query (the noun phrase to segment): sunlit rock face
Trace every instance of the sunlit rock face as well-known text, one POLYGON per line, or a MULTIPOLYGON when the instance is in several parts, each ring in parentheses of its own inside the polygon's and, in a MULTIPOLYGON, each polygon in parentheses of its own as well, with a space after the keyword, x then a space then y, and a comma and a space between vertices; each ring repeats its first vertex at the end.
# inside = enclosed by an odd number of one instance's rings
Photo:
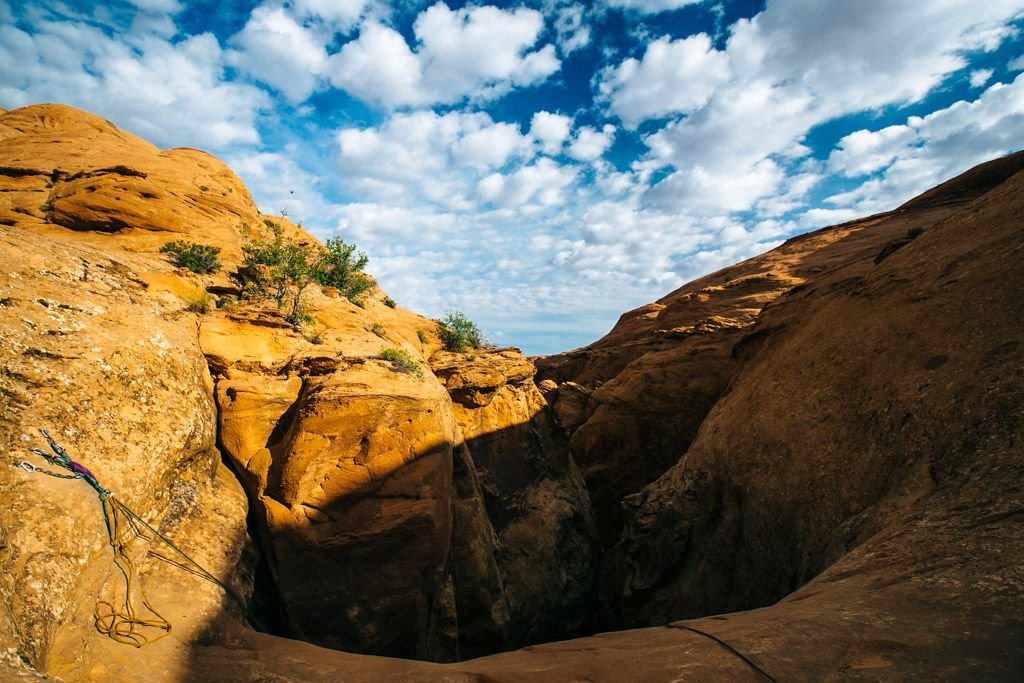
MULTIPOLYGON (((113 563, 98 494, 81 480, 60 479, 8 466, 22 460, 47 470, 56 469, 28 451, 30 447, 48 448, 38 429, 47 429, 75 461, 84 464, 108 490, 245 597, 252 591, 252 549, 245 526, 246 497, 234 476, 223 466, 216 446, 217 420, 211 377, 199 344, 195 321, 175 292, 193 291, 199 278, 178 274, 156 250, 169 236, 156 234, 148 218, 103 234, 73 230, 56 223, 88 211, 77 199, 81 180, 110 185, 107 209, 124 206, 124 216, 137 216, 143 202, 152 202, 152 218, 178 212, 180 236, 200 232, 186 204, 202 204, 213 234, 254 208, 239 181, 220 162, 200 153, 162 155, 148 143, 120 131, 103 120, 68 107, 45 104, 0 114, 0 379, 0 441, 7 462, 0 470, 0 644, 13 659, 71 680, 123 680, 188 676, 188 646, 208 630, 242 622, 240 613, 219 588, 146 554, 147 543, 129 544, 152 605, 174 625, 175 639, 166 638, 147 647, 151 657, 137 659, 93 628, 93 609, 100 598, 116 602, 123 593, 123 578, 113 563), (186 177, 232 189, 213 209, 181 186, 186 177), (146 177, 103 169, 119 164, 139 170, 146 177), (163 198, 141 198, 148 187, 163 198), (126 178, 137 184, 131 191, 121 181, 126 178), (187 605, 180 600, 182 590, 191 595, 187 605), (147 286, 163 278, 169 286, 147 286)), ((148 629, 142 635, 155 638, 161 632, 148 629)))

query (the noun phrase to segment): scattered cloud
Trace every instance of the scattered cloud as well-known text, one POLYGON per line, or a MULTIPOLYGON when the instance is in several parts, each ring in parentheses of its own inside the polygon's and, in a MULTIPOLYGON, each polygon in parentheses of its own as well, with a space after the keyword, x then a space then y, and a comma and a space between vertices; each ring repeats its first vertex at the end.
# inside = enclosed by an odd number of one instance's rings
POLYGON ((567 151, 568 156, 576 160, 586 162, 598 160, 610 147, 615 135, 616 127, 610 124, 606 124, 599 130, 590 126, 584 126, 578 129, 567 151))
POLYGON ((572 118, 542 110, 535 113, 532 118, 530 132, 531 137, 537 141, 542 151, 547 154, 552 155, 558 154, 569 137, 572 123, 572 118))
POLYGON ((330 59, 329 77, 332 84, 360 98, 389 108, 456 103, 466 98, 483 101, 497 97, 516 87, 531 85, 544 80, 561 67, 552 44, 532 50, 544 27, 543 15, 533 9, 523 8, 508 11, 489 6, 471 7, 453 11, 440 1, 420 14, 412 26, 418 43, 414 51, 395 29, 376 23, 366 25, 357 39, 346 44, 330 59))
POLYGON ((323 73, 327 60, 324 38, 305 27, 281 7, 269 7, 265 5, 254 9, 243 29, 231 40, 238 50, 229 54, 229 61, 247 74, 279 91, 293 104, 301 103, 310 96, 317 86, 318 77, 323 73))
POLYGON ((271 106, 271 98, 260 89, 225 78, 225 53, 213 35, 204 33, 173 43, 158 34, 133 34, 123 41, 86 22, 41 22, 32 33, 10 25, 0 26, 0 97, 7 108, 38 102, 65 102, 105 116, 121 126, 162 146, 190 145, 218 150, 239 143, 257 143, 260 137, 255 123, 261 111, 271 106))
POLYGON ((1024 73, 1009 84, 994 84, 973 102, 961 101, 923 117, 910 117, 905 124, 888 127, 878 131, 861 130, 843 137, 828 163, 847 175, 867 175, 871 177, 853 190, 834 195, 827 201, 838 207, 847 207, 862 215, 892 208, 903 201, 977 164, 1017 148, 1024 137, 1024 73))
POLYGON ((610 111, 621 119, 626 126, 635 127, 644 120, 675 114, 687 114, 705 104, 714 93, 729 77, 728 59, 725 54, 713 48, 709 36, 700 34, 675 41, 664 37, 649 43, 641 59, 629 58, 617 66, 606 69, 600 78, 599 93, 609 104, 610 111))
POLYGON ((568 55, 589 44, 591 37, 590 28, 585 24, 583 7, 579 5, 570 5, 559 8, 556 12, 553 25, 557 38, 558 48, 563 55, 568 55))
POLYGON ((830 3, 813 0, 769 0, 737 21, 717 3, 668 17, 651 16, 699 3, 695 0, 546 0, 528 7, 365 0, 266 0, 212 17, 208 29, 186 32, 196 14, 185 0, 127 0, 82 8, 61 3, 13 4, 0 0, 0 107, 58 100, 93 111, 163 147, 189 145, 213 150, 239 173, 265 211, 287 211, 321 238, 340 234, 371 255, 370 270, 400 303, 432 315, 463 308, 501 343, 524 343, 530 352, 549 352, 590 341, 608 328, 620 312, 658 297, 684 281, 770 248, 794 233, 887 209, 980 161, 1017 149, 1024 138, 1024 74, 1009 83, 1007 72, 1024 71, 1024 57, 1004 57, 1024 18, 1020 0, 830 3))
POLYGON ((471 210, 476 208, 476 185, 481 176, 514 160, 526 160, 533 156, 533 141, 511 124, 494 122, 486 113, 450 112, 442 115, 426 110, 393 115, 378 127, 344 129, 337 134, 338 166, 348 191, 356 196, 377 202, 385 201, 398 203, 425 202, 453 210, 471 210))
POLYGON ((373 4, 373 0, 293 0, 292 5, 297 15, 303 19, 314 19, 322 21, 333 28, 339 30, 347 30, 353 28, 373 4))
POLYGON ((693 4, 699 4, 706 0, 605 0, 609 6, 652 14, 678 9, 693 4))
POLYGON ((972 87, 976 88, 980 88, 990 81, 995 72, 994 69, 978 69, 970 72, 969 77, 969 82, 972 87))

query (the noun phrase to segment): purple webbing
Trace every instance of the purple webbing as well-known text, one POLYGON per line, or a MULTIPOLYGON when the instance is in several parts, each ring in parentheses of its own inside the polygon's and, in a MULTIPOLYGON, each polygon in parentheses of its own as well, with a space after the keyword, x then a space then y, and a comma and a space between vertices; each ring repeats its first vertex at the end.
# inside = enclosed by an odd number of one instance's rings
POLYGON ((82 475, 87 476, 95 480, 94 475, 84 466, 74 461, 70 461, 69 466, 70 470, 82 475))

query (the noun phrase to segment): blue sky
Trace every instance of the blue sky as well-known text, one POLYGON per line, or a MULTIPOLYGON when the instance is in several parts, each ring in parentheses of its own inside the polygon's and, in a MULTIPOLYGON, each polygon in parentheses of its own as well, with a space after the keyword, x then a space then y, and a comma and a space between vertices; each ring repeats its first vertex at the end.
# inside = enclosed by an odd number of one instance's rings
POLYGON ((282 210, 323 239, 337 234, 370 254, 369 271, 399 304, 436 318, 455 308, 475 319, 493 341, 539 355, 574 348, 604 335, 621 312, 656 299, 689 280, 770 248, 794 234, 884 210, 981 161, 1022 148, 1024 130, 1024 1, 810 0, 628 0, 486 3, 353 0, 54 2, 0 2, 0 106, 8 109, 36 102, 64 102, 93 111, 163 147, 192 146, 213 152, 233 167, 268 214, 282 210))

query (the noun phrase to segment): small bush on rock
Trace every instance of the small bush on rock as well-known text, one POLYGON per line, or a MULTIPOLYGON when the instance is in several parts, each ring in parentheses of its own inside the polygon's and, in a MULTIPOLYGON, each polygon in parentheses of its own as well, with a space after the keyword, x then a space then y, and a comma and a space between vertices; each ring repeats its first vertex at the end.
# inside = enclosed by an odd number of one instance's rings
POLYGON ((373 281, 362 272, 368 261, 367 254, 357 251, 356 245, 345 243, 341 238, 330 238, 325 243, 326 252, 318 259, 313 272, 313 278, 323 286, 337 288, 340 294, 355 303, 359 297, 371 287, 373 281))
POLYGON ((409 353, 403 349, 397 348, 385 348, 380 352, 379 357, 383 360, 389 361, 401 369, 409 372, 417 377, 421 378, 423 374, 419 363, 413 359, 409 353))
POLYGON ((460 311, 451 311, 438 323, 438 332, 445 350, 459 352, 480 348, 486 343, 483 335, 477 325, 470 320, 460 311))
POLYGON ((186 268, 194 273, 203 274, 218 272, 222 265, 217 257, 221 248, 212 245, 198 244, 175 241, 163 244, 160 250, 161 253, 170 253, 172 262, 177 266, 186 268))

